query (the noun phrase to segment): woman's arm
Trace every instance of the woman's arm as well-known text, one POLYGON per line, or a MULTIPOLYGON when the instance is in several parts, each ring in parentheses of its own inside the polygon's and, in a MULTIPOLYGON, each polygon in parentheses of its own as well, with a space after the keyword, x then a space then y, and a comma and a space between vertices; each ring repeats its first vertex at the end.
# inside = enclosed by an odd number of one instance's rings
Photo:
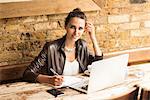
MULTIPOLYGON (((41 52, 40 53, 28 67, 25 71, 23 77, 24 80, 29 82, 33 82, 46 83, 56 86, 61 85, 63 81, 63 77, 59 75, 50 76, 48 75, 40 74, 43 67, 43 69, 48 69, 46 68, 47 66, 47 61, 48 57, 47 59, 48 46, 49 45, 45 44, 41 52)), ((44 73, 47 73, 47 70, 45 70, 44 73)))
POLYGON ((85 31, 89 33, 91 41, 92 41, 94 52, 96 56, 102 56, 102 51, 101 51, 96 38, 95 33, 95 28, 93 24, 89 22, 87 22, 86 25, 86 30, 85 31))
POLYGON ((24 80, 30 82, 36 82, 36 79, 40 72, 43 66, 44 67, 46 65, 47 59, 47 46, 46 45, 48 44, 45 44, 42 50, 38 56, 34 59, 35 60, 31 62, 31 63, 24 72, 23 77, 24 80))

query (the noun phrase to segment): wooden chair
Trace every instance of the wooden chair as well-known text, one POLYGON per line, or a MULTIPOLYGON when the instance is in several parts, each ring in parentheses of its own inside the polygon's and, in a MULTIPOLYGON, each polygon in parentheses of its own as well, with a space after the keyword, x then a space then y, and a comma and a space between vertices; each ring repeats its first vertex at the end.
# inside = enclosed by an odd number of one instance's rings
POLYGON ((150 81, 146 81, 148 82, 144 82, 141 86, 138 86, 141 88, 140 99, 141 100, 150 100, 150 81))
POLYGON ((142 89, 141 92, 140 96, 140 100, 150 100, 150 90, 142 89))

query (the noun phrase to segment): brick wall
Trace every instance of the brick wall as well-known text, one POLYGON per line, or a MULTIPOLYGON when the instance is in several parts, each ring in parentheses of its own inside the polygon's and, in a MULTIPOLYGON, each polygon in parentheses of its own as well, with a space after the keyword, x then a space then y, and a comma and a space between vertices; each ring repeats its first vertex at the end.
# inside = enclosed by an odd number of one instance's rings
MULTIPOLYGON (((106 0, 106 1, 101 11, 96 11, 86 12, 88 19, 89 20, 93 22, 96 28, 96 33, 99 44, 104 52, 111 52, 130 49, 134 48, 138 48, 150 46, 150 32, 149 34, 150 28, 150 4, 149 2, 140 4, 132 4, 127 0, 106 0)), ((23 63, 32 61, 34 57, 38 54, 41 49, 46 41, 50 41, 58 38, 64 35, 65 34, 64 25, 64 19, 66 16, 66 14, 56 14, 51 15, 31 16, 26 17, 8 18, 6 18, 0 19, 0 66, 3 65, 23 63)), ((83 38, 87 40, 88 36, 84 33, 83 38)), ((89 48, 91 48, 91 41, 86 41, 89 42, 89 48)))
POLYGON ((103 45, 105 46, 102 47, 107 48, 107 50, 105 49, 106 52, 111 52, 121 50, 130 49, 135 48, 146 47, 150 45, 150 37, 149 33, 150 27, 149 28, 150 22, 149 24, 150 18, 150 5, 149 0, 147 2, 143 3, 132 3, 128 2, 132 0, 107 0, 106 5, 103 10, 105 15, 107 16, 108 21, 106 25, 108 29, 108 35, 109 39, 107 41, 108 46, 103 45), (110 45, 111 44, 113 45, 110 45))

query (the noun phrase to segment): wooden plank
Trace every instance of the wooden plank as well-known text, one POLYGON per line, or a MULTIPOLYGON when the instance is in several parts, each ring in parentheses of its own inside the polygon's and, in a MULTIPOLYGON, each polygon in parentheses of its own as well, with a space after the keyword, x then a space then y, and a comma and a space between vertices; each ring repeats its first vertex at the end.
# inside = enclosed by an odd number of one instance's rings
POLYGON ((105 0, 92 0, 101 8, 103 8, 106 4, 107 1, 105 0))
POLYGON ((30 63, 23 63, 23 64, 9 65, 4 66, 0 66, 0 82, 8 80, 13 80, 22 78, 23 73, 26 68, 30 63))
POLYGON ((144 48, 140 48, 127 50, 115 52, 110 53, 106 53, 104 54, 104 58, 108 58, 109 57, 118 55, 123 54, 127 54, 125 53, 129 54, 129 65, 137 64, 140 63, 149 62, 150 60, 150 47, 146 47, 144 48))
POLYGON ((4 3, 15 2, 21 2, 28 1, 32 1, 30 0, 0 0, 0 3, 4 3))
MULTIPOLYGON (((12 100, 13 97, 13 100, 57 100, 55 99, 60 100, 69 100, 65 97, 68 96, 69 96, 69 98, 75 95, 79 95, 82 94, 81 93, 72 89, 68 88, 61 88, 60 90, 65 94, 64 96, 60 96, 60 99, 59 96, 57 98, 50 94, 51 93, 46 92, 46 90, 48 90, 52 88, 52 87, 41 84, 35 83, 31 83, 19 82, 15 82, 17 83, 5 84, 0 85, 0 100, 12 100)), ((81 99, 74 97, 74 100, 83 100, 80 95, 80 98, 81 99)), ((84 95, 86 96, 85 93, 84 95)))
POLYGON ((37 83, 32 83, 32 84, 25 82, 15 82, 17 83, 2 84, 0 87, 0 95, 3 95, 10 94, 23 92, 35 90, 35 91, 39 89, 41 90, 42 89, 46 89, 51 88, 47 85, 48 86, 37 83))
POLYGON ((95 4, 92 0, 31 0, 33 1, 25 2, 21 2, 5 3, 0 3, 0 18, 8 18, 15 17, 28 16, 43 15, 50 14, 54 14, 67 13, 71 11, 75 8, 79 7, 80 8, 84 11, 93 11, 100 10, 100 7, 95 4))

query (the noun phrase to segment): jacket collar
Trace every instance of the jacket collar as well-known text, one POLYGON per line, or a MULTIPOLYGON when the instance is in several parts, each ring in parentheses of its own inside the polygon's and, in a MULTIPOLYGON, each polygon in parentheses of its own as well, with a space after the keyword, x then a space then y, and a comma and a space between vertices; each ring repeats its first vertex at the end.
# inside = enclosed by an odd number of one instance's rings
POLYGON ((60 41, 58 43, 58 50, 60 50, 64 51, 65 44, 66 36, 65 34, 61 39, 60 37, 60 41))
MULTIPOLYGON (((58 50, 60 50, 64 51, 65 44, 66 36, 65 34, 60 40, 58 48, 58 50)), ((75 43, 77 49, 80 43, 80 39, 78 39, 75 43)))
MULTIPOLYGON (((79 54, 81 53, 77 52, 81 50, 81 44, 80 46, 81 42, 81 39, 79 39, 75 42, 76 48, 76 54, 75 55, 79 63, 80 67, 79 68, 79 72, 82 72, 86 69, 82 63, 81 63, 79 54)), ((60 39, 58 47, 58 50, 61 50, 64 54, 64 49, 65 45, 66 35, 65 35, 60 39)))

